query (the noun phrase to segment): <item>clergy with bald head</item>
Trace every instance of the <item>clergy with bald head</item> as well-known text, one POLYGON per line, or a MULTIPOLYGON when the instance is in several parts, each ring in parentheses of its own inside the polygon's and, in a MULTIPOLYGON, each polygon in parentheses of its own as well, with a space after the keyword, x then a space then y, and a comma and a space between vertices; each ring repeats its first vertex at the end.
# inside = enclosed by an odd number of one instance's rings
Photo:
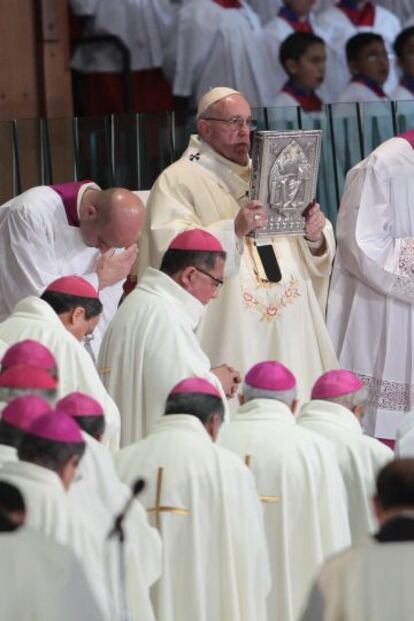
POLYGON ((18 448, 18 461, 5 463, 1 470, 1 479, 14 485, 20 489, 25 499, 27 510, 26 521, 27 525, 71 548, 83 566, 90 586, 102 611, 103 618, 111 618, 108 612, 108 594, 105 585, 105 577, 103 547, 104 534, 97 529, 96 524, 91 524, 77 511, 71 505, 67 493, 75 476, 77 467, 85 449, 85 444, 78 426, 66 413, 54 410, 36 418, 28 428, 18 448))
POLYGON ((0 320, 4 320, 13 310, 16 303, 30 295, 39 295, 49 283, 61 276, 76 274, 83 276, 100 292, 103 308, 103 316, 94 346, 96 353, 106 325, 114 314, 122 292, 122 284, 137 256, 137 241, 144 221, 144 207, 139 198, 131 192, 122 188, 102 190, 92 182, 81 182, 31 188, 3 205, 0 211, 0 320), (126 248, 126 250, 117 252, 116 248, 126 248))
POLYGON ((11 316, 0 324, 0 337, 16 348, 19 341, 31 341, 21 348, 19 355, 6 353, 3 360, 16 359, 22 360, 26 356, 36 364, 52 366, 52 360, 47 364, 45 356, 35 351, 39 348, 33 341, 37 341, 52 352, 59 377, 58 397, 62 397, 73 390, 81 390, 98 400, 104 408, 106 422, 104 436, 104 442, 114 451, 119 445, 120 423, 119 411, 102 384, 91 356, 81 343, 92 336, 100 318, 102 306, 97 290, 86 280, 77 276, 65 276, 50 283, 40 297, 30 296, 20 301, 16 306, 11 316))
POLYGON ((214 443, 225 415, 221 394, 214 385, 202 378, 191 377, 182 380, 168 392, 163 415, 147 438, 121 450, 116 457, 118 471, 123 481, 130 485, 138 476, 146 478, 146 486, 140 498, 153 523, 159 528, 163 541, 163 574, 152 591, 152 599, 157 621, 267 621, 266 599, 270 586, 268 563, 260 503, 251 473, 239 458, 214 443))
POLYGON ((164 255, 159 269, 148 268, 138 286, 124 301, 107 330, 102 345, 99 360, 99 366, 104 384, 122 412, 122 445, 128 444, 143 437, 153 430, 156 422, 163 414, 166 397, 175 383, 190 375, 202 377, 216 384, 225 400, 225 395, 232 396, 240 380, 238 372, 224 364, 213 370, 208 358, 201 348, 195 335, 195 331, 209 302, 217 297, 223 283, 226 254, 220 242, 211 234, 204 230, 192 229, 176 235, 164 255))
POLYGON ((331 226, 315 203, 306 215, 306 236, 288 236, 270 237, 258 246, 249 234, 266 222, 266 213, 259 202, 249 200, 251 165, 249 155, 251 132, 256 127, 249 103, 240 92, 224 87, 218 87, 207 92, 199 101, 197 113, 197 135, 192 136, 188 147, 180 159, 163 171, 153 186, 147 205, 145 226, 141 242, 139 278, 148 265, 158 269, 163 255, 172 239, 182 231, 201 228, 217 236, 226 252, 226 280, 219 298, 212 301, 198 330, 198 338, 214 367, 224 361, 244 373, 256 362, 268 359, 278 359, 292 369, 298 379, 298 394, 301 399, 309 396, 311 387, 317 376, 338 365, 324 322, 325 303, 335 245, 331 226))
POLYGON ((277 618, 286 621, 295 621, 303 605, 315 573, 321 562, 350 543, 350 537, 344 485, 333 450, 329 442, 295 424, 295 413, 297 402, 297 380, 288 368, 276 361, 264 361, 253 366, 245 376, 241 398, 242 404, 234 420, 220 429, 219 444, 237 454, 249 467, 255 478, 263 509, 267 540, 272 570, 272 590, 267 602, 268 618, 277 618))
POLYGON ((311 401, 302 407, 297 417, 297 421, 301 427, 320 434, 333 444, 347 491, 347 502, 352 538, 355 541, 375 531, 377 525, 372 507, 371 499, 374 491, 376 477, 380 469, 395 457, 392 450, 380 441, 364 434, 361 424, 368 393, 361 379, 350 371, 344 370, 333 370, 323 375, 316 381, 312 390, 311 401))

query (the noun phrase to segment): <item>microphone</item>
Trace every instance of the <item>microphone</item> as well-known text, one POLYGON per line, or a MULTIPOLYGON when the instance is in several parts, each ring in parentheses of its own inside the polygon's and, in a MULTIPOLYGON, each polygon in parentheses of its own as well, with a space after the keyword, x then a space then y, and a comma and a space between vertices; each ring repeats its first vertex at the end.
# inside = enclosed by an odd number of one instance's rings
POLYGON ((109 539, 118 534, 123 538, 122 528, 122 524, 128 512, 136 497, 142 492, 145 487, 145 481, 142 479, 137 479, 133 484, 131 488, 131 494, 124 506, 122 510, 116 517, 112 528, 109 533, 107 538, 109 539))

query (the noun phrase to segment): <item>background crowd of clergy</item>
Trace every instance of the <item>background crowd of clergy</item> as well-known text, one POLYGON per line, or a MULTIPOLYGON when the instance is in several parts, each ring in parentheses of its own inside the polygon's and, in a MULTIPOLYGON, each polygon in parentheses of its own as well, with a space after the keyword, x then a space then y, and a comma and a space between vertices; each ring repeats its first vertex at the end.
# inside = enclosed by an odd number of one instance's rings
MULTIPOLYGON (((300 105, 309 112, 319 111, 323 103, 385 101, 391 99, 412 100, 414 96, 413 36, 414 15, 411 3, 358 0, 323 1, 305 0, 188 0, 172 4, 163 0, 120 2, 115 9, 109 0, 90 3, 73 0, 71 4, 73 12, 87 20, 86 35, 112 34, 119 38, 131 53, 132 69, 138 74, 152 76, 153 98, 155 102, 159 75, 170 84, 176 105, 194 105, 207 89, 224 84, 244 93, 253 107, 294 106, 300 105), (357 34, 377 34, 375 38, 362 39, 363 45, 349 43, 357 34), (397 39, 403 30, 405 34, 402 40, 397 39)), ((103 88, 122 65, 112 46, 96 43, 76 49, 71 66, 85 76, 92 75, 94 88, 99 89, 99 79, 103 88)))
MULTIPOLYGON (((163 621, 302 621, 410 619, 413 602, 409 569, 414 559, 414 424, 411 413, 411 332, 413 237, 410 215, 410 173, 414 165, 414 132, 389 140, 349 172, 338 220, 338 249, 328 306, 328 327, 324 321, 335 248, 333 229, 316 203, 306 212, 304 236, 271 237, 260 251, 250 235, 267 221, 262 204, 248 199, 250 132, 254 125, 248 98, 229 86, 210 89, 198 102, 196 131, 182 157, 159 176, 145 205, 137 194, 120 187, 102 191, 93 181, 32 188, 0 207, 0 402, 0 567, 1 619, 59 619, 163 621)), ((361 67, 384 63, 382 78, 388 78, 387 42, 377 34, 359 33, 348 48, 359 66, 357 84, 371 88, 361 67)), ((278 164, 280 176, 301 181, 299 149, 278 164)), ((322 51, 324 44, 307 29, 292 35, 295 49, 322 51)), ((286 61, 293 72, 301 61, 290 56, 288 39, 286 61)), ((409 30, 402 48, 414 40, 409 30)))

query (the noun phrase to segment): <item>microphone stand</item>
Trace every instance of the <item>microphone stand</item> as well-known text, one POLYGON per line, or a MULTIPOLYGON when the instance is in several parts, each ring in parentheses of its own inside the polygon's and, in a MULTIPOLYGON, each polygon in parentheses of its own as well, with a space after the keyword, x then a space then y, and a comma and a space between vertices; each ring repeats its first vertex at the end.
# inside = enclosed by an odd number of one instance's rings
POLYGON ((115 537, 118 542, 118 561, 119 583, 119 621, 129 621, 129 616, 126 592, 126 583, 127 573, 125 547, 125 533, 123 523, 126 516, 136 496, 141 493, 145 486, 145 482, 141 479, 137 479, 131 489, 131 495, 127 501, 122 511, 116 517, 112 528, 108 535, 107 539, 110 540, 115 537))

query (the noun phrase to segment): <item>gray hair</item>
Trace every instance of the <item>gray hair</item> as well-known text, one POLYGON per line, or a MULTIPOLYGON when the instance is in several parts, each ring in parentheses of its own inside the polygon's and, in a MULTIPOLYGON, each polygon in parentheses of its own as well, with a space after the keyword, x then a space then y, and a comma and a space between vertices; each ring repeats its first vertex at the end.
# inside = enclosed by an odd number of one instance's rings
POLYGON ((365 386, 358 391, 341 396, 327 399, 323 399, 342 406, 350 410, 352 410, 357 407, 365 405, 368 397, 368 392, 365 386))
POLYGON ((243 391, 243 395, 246 402, 256 399, 270 399, 280 401, 284 403, 290 407, 292 403, 296 398, 297 394, 297 390, 296 386, 291 389, 283 391, 276 391, 254 388, 245 383, 244 382, 243 391))

